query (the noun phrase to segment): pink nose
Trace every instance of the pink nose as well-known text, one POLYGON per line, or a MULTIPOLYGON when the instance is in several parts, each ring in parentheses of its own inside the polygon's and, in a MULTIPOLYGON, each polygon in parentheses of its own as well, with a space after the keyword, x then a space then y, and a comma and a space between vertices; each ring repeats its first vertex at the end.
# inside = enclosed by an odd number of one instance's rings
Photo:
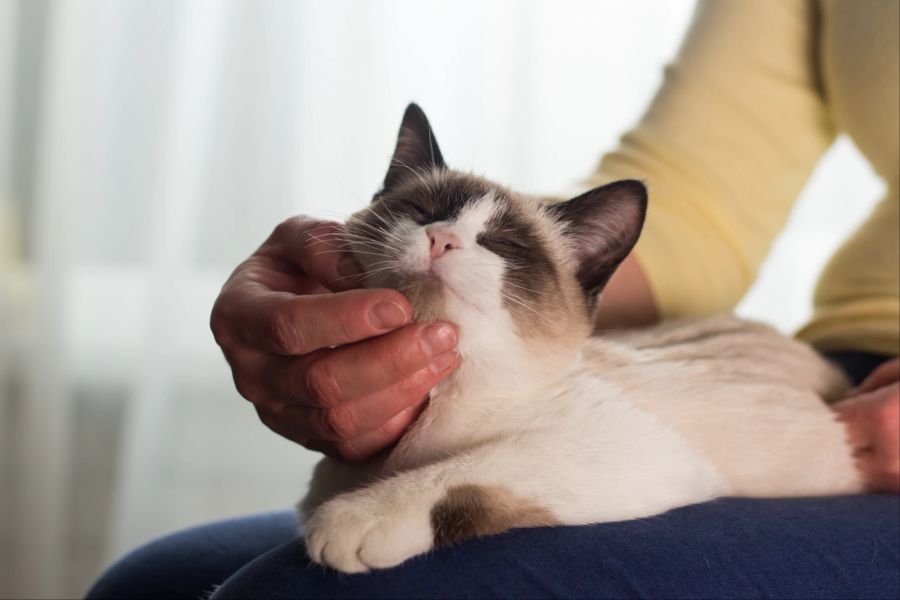
POLYGON ((430 226, 426 228, 426 233, 430 241, 430 255, 432 259, 438 258, 445 254, 448 250, 459 249, 463 246, 458 237, 451 230, 437 226, 430 226))

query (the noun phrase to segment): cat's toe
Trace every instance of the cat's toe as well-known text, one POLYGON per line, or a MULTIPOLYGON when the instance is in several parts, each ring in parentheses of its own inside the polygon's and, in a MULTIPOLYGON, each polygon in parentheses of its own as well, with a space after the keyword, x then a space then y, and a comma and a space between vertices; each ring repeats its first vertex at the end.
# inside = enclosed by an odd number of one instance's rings
POLYGON ((328 566, 344 573, 353 574, 365 573, 369 571, 369 567, 359 559, 357 544, 349 543, 347 539, 343 539, 331 544, 326 544, 322 551, 322 564, 328 566))
POLYGON ((399 519, 386 518, 373 525, 361 540, 358 557, 367 566, 374 569, 382 569, 396 566, 410 558, 428 551, 433 547, 433 537, 430 525, 427 519, 407 518, 399 519))
POLYGON ((357 524, 359 520, 346 512, 339 510, 326 510, 319 510, 309 521, 306 526, 305 538, 308 555, 313 562, 324 566, 328 566, 346 573, 361 573, 368 571, 368 566, 361 561, 358 556, 359 544, 361 538, 357 524))

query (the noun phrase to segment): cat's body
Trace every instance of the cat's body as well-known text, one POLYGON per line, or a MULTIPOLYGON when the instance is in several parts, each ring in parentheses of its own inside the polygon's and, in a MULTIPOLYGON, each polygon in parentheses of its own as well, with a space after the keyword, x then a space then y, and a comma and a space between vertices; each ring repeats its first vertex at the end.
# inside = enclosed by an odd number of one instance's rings
POLYGON ((428 407, 393 450, 365 464, 349 464, 326 458, 318 465, 308 495, 301 505, 310 558, 347 572, 389 567, 439 545, 519 527, 593 523, 642 517, 723 495, 790 496, 859 492, 862 487, 841 427, 822 400, 839 397, 845 385, 839 373, 809 348, 760 325, 726 317, 671 323, 639 331, 590 335, 598 292, 637 239, 647 201, 638 182, 615 183, 554 207, 471 176, 447 171, 423 113, 413 106, 406 113, 392 167, 374 204, 348 222, 348 242, 366 271, 365 285, 398 288, 410 298, 420 320, 449 319, 459 325, 461 367, 433 391, 428 407))

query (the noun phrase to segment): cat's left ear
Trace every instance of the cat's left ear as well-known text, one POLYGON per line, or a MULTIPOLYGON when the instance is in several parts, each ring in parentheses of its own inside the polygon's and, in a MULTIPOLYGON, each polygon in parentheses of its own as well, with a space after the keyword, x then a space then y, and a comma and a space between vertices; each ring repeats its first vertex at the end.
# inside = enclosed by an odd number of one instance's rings
POLYGON ((550 206, 549 210, 558 220, 566 225, 567 236, 577 259, 577 276, 581 286, 592 305, 614 272, 636 244, 643 226, 647 207, 647 189, 641 182, 634 180, 623 180, 596 188, 568 201, 550 206))
POLYGON ((428 171, 435 168, 442 169, 447 168, 431 127, 425 114, 417 104, 410 103, 404 114, 395 149, 383 186, 383 191, 389 190, 405 179, 423 171, 428 171))

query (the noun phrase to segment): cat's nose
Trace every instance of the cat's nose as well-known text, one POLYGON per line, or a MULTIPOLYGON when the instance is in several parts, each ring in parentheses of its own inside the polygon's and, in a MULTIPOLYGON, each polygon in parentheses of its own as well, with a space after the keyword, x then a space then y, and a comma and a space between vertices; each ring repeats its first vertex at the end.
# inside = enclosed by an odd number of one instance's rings
POLYGON ((457 235, 448 229, 438 226, 427 226, 426 233, 430 241, 430 255, 433 260, 444 255, 448 251, 462 248, 462 245, 457 235))

